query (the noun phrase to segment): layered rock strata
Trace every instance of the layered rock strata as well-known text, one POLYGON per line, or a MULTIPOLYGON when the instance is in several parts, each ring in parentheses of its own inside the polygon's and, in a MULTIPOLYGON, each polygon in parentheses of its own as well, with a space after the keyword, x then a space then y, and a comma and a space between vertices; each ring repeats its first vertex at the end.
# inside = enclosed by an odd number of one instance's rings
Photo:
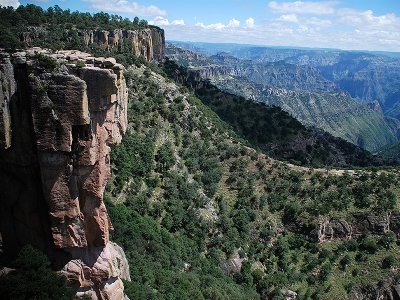
POLYGON ((46 50, 37 48, 13 54, 1 53, 0 78, 3 88, 0 94, 1 113, 0 118, 0 172, 1 198, 3 210, 0 214, 0 228, 4 249, 0 262, 6 264, 23 244, 31 244, 44 250, 79 293, 88 295, 95 299, 124 299, 122 279, 130 280, 128 265, 122 249, 109 241, 109 232, 112 227, 103 199, 104 190, 110 175, 110 146, 120 142, 127 126, 127 106, 128 92, 124 77, 124 67, 111 58, 93 58, 89 54, 76 51, 61 51, 53 54, 46 50))
MULTIPOLYGON (((164 30, 157 27, 150 27, 148 28, 142 28, 134 30, 128 30, 116 29, 111 31, 103 30, 69 30, 65 32, 65 36, 69 37, 77 34, 85 46, 97 45, 101 49, 113 52, 117 52, 127 45, 131 50, 133 55, 142 56, 148 61, 161 61, 164 59, 165 49, 165 37, 164 30)), ((34 27, 30 27, 28 31, 20 33, 19 37, 22 42, 28 46, 31 46, 35 44, 35 40, 40 40, 47 39, 52 28, 34 27)))

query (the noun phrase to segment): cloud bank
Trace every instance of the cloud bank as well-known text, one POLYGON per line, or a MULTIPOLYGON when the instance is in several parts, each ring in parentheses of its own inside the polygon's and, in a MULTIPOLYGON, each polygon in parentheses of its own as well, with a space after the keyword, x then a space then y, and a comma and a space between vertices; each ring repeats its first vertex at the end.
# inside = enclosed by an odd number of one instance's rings
POLYGON ((195 25, 186 25, 179 28, 175 26, 165 27, 167 39, 175 40, 244 43, 277 46, 295 46, 329 48, 337 48, 351 50, 371 50, 394 51, 400 52, 400 17, 393 13, 378 15, 373 10, 359 10, 340 7, 337 1, 312 2, 308 1, 280 2, 272 1, 267 4, 266 10, 272 17, 256 21, 252 16, 242 21, 232 17, 228 23, 220 22, 207 24, 199 20, 195 25))
POLYGON ((286 14, 286 13, 307 14, 316 14, 320 15, 325 14, 327 15, 335 13, 335 6, 339 3, 335 1, 309 2, 298 1, 292 2, 283 2, 279 3, 274 1, 268 3, 268 7, 274 12, 286 14))

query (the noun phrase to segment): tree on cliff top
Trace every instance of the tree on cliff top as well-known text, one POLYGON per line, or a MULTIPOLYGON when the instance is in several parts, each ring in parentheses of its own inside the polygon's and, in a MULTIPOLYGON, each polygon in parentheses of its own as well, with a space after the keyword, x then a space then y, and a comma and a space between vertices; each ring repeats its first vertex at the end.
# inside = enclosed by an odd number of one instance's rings
POLYGON ((13 49, 25 47, 21 41, 23 33, 28 32, 30 26, 37 27, 35 34, 40 34, 45 31, 51 29, 51 33, 56 33, 56 35, 42 41, 45 44, 37 46, 43 46, 50 47, 55 41, 63 39, 65 32, 75 29, 88 30, 94 30, 98 29, 110 31, 116 29, 134 30, 141 28, 156 27, 151 25, 145 20, 140 20, 136 16, 133 21, 127 18, 123 18, 120 16, 101 12, 93 14, 76 11, 72 12, 68 9, 64 10, 57 5, 44 10, 40 7, 32 4, 28 4, 25 6, 21 5, 16 9, 9 7, 0 6, 0 47, 11 48, 13 49))

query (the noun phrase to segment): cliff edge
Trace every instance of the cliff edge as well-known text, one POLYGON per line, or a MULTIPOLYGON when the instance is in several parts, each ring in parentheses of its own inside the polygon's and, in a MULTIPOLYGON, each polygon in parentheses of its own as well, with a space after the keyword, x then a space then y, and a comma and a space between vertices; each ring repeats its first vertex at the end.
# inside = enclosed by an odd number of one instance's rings
MULTIPOLYGON (((165 34, 163 29, 156 27, 149 27, 147 28, 140 28, 133 30, 119 29, 109 30, 71 29, 65 29, 63 38, 60 40, 68 44, 68 41, 74 40, 79 49, 88 49, 88 47, 97 47, 104 51, 115 53, 120 53, 129 48, 130 53, 136 56, 142 56, 148 61, 154 61, 159 62, 163 60, 165 55, 165 34)), ((19 38, 22 43, 29 47, 37 45, 41 45, 45 42, 49 42, 54 34, 53 28, 33 26, 27 27, 25 31, 19 33, 19 38)))
POLYGON ((110 146, 119 143, 127 127, 127 107, 128 91, 124 77, 124 67, 111 58, 94 58, 89 54, 76 51, 61 51, 54 53, 37 47, 26 51, 11 54, 3 51, 0 55, 0 79, 2 86, 0 93, 0 195, 2 209, 0 213, 0 235, 2 248, 0 252, 0 264, 5 265, 13 259, 21 246, 30 244, 44 251, 50 258, 55 266, 68 280, 80 296, 87 295, 94 299, 124 299, 122 279, 130 281, 129 268, 122 248, 109 241, 109 233, 112 227, 103 199, 104 190, 110 175, 110 146))

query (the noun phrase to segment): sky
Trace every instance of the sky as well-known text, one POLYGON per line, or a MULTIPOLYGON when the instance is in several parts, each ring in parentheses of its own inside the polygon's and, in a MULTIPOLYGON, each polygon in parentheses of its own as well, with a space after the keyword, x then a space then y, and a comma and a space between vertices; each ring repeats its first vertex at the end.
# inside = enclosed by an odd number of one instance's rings
POLYGON ((32 3, 46 8, 50 6, 58 5, 64 9, 94 12, 102 11, 120 15, 132 19, 137 16, 165 29, 166 40, 231 43, 244 43, 257 45, 310 47, 321 48, 336 48, 350 50, 369 50, 392 51, 400 52, 400 0, 347 0, 309 1, 277 0, 273 1, 263 0, 202 0, 198 1, 188 0, 107 0, 0 0, 0 5, 15 6, 32 3))

